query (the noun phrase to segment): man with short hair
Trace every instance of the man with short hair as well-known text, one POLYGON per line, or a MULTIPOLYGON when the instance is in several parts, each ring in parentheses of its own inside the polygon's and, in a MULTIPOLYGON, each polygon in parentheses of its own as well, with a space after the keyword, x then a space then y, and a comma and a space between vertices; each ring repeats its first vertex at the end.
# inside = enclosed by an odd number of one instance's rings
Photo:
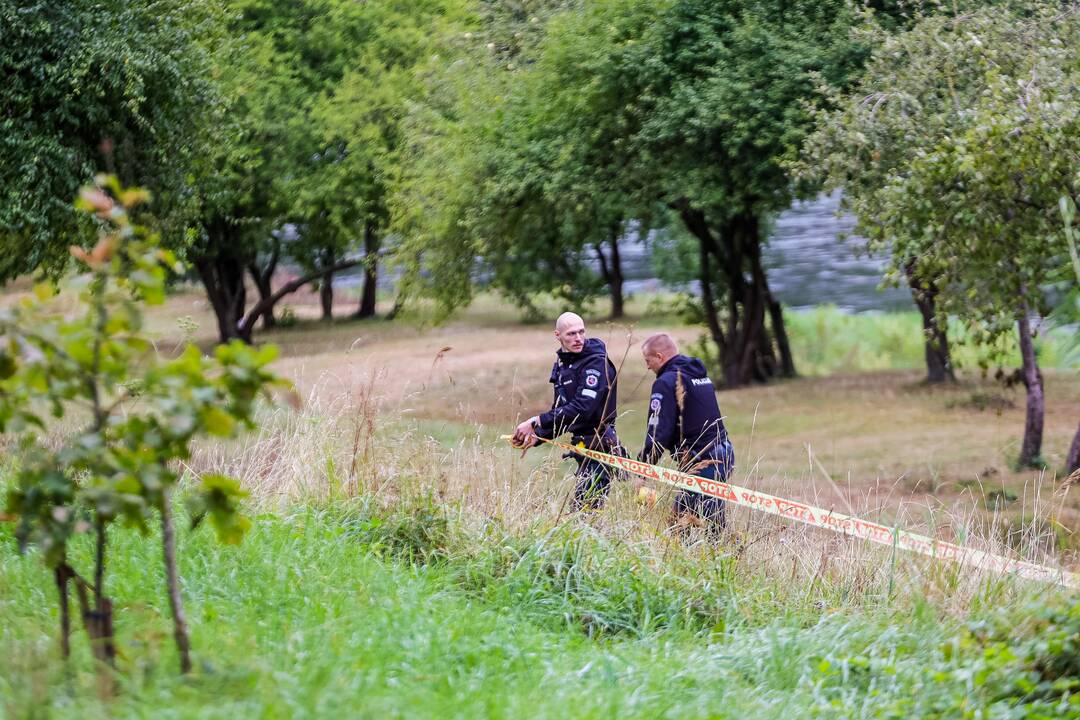
MULTIPOLYGON (((638 459, 654 465, 665 452, 670 452, 680 470, 702 477, 726 482, 734 466, 733 449, 721 416, 714 387, 701 360, 679 354, 675 340, 665 333, 657 333, 648 337, 641 346, 646 367, 657 375, 651 393, 645 443, 638 459)), ((676 496, 673 508, 675 525, 704 525, 710 534, 717 536, 725 524, 723 500, 681 489, 676 496)))
MULTIPOLYGON (((537 438, 552 439, 566 432, 571 433, 574 446, 582 443, 590 449, 625 455, 615 432, 616 408, 616 368, 608 358, 604 343, 598 338, 586 338, 584 321, 576 313, 566 312, 557 317, 554 335, 560 346, 549 380, 554 386, 554 400, 551 410, 528 419, 517 426, 513 438, 515 445, 526 449, 540 443, 537 438)), ((574 504, 574 509, 597 508, 603 505, 610 485, 612 471, 604 465, 580 455, 572 454, 578 465, 574 504)))

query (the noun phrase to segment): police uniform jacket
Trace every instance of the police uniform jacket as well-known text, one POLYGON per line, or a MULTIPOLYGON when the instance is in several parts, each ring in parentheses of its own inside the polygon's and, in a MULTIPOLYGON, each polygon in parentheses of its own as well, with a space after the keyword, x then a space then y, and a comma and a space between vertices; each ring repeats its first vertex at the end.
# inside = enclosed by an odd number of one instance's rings
POLYGON ((604 342, 595 338, 588 338, 579 354, 559 349, 558 358, 553 365, 549 381, 553 384, 554 399, 552 409, 539 416, 537 435, 550 439, 567 432, 593 446, 591 441, 613 433, 616 415, 616 368, 608 359, 604 342))
POLYGON ((681 467, 686 467, 711 457, 728 442, 728 435, 722 420, 713 385, 701 360, 679 354, 673 357, 660 368, 652 388, 646 438, 639 459, 654 464, 667 450, 681 467))

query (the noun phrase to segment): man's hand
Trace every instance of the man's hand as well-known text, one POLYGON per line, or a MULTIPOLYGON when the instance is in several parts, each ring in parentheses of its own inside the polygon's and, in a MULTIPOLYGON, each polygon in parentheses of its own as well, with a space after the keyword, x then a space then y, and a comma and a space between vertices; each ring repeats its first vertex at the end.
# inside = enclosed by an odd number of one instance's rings
POLYGON ((524 456, 528 449, 536 444, 535 428, 534 423, 538 418, 534 416, 518 425, 513 436, 513 442, 514 446, 523 449, 522 456, 524 456))

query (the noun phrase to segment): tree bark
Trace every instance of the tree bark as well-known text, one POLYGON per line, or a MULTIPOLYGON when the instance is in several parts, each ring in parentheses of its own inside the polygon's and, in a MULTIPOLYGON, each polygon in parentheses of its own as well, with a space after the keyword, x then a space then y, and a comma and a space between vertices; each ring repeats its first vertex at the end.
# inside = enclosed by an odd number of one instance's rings
MULTIPOLYGON (((113 610, 111 600, 103 596, 95 596, 95 606, 91 606, 89 594, 94 592, 94 588, 73 572, 71 577, 74 581, 84 627, 90 642, 92 653, 97 660, 110 668, 115 669, 115 652, 113 625, 113 610)), ((98 676, 102 695, 108 697, 113 695, 113 685, 111 675, 99 668, 98 676)))
POLYGON ((723 231, 721 238, 732 261, 726 269, 731 289, 729 304, 729 353, 721 361, 725 374, 725 381, 736 387, 756 382, 766 382, 775 372, 775 362, 769 363, 765 356, 771 355, 771 347, 766 335, 764 320, 765 310, 762 282, 764 272, 760 262, 760 250, 757 237, 757 217, 747 215, 735 218, 723 231), (744 268, 748 263, 750 271, 750 283, 745 282, 744 268))
POLYGON ((1071 474, 1080 470, 1080 426, 1079 424, 1077 430, 1073 438, 1066 460, 1066 473, 1071 474))
POLYGON ((771 292, 767 292, 769 312, 781 359, 781 376, 787 378, 795 378, 797 374, 784 321, 782 306, 780 302, 772 298, 771 292))
POLYGON ((405 295, 399 291, 395 298, 392 308, 385 317, 386 320, 394 320, 404 308, 405 304, 405 295))
MULTIPOLYGON (((260 301, 272 296, 272 279, 280 258, 280 241, 275 240, 271 254, 264 266, 260 267, 255 259, 248 264, 248 269, 259 295, 260 301)), ((277 326, 275 314, 271 311, 263 314, 262 319, 262 329, 269 329, 277 326)))
POLYGON ((1023 380, 1027 391, 1024 434, 1018 463, 1022 467, 1038 467, 1041 461, 1041 448, 1043 437, 1045 402, 1041 373, 1038 366, 1032 339, 1028 314, 1028 306, 1026 298, 1021 298, 1021 313, 1017 321, 1022 361, 1023 380))
POLYGON ((168 594, 173 619, 175 643, 179 654, 181 674, 186 674, 191 671, 190 642, 187 624, 179 582, 176 560, 176 549, 175 532, 171 510, 169 493, 166 493, 161 506, 162 542, 168 594))
MULTIPOLYGON (((82 618, 95 657, 111 668, 115 668, 115 651, 112 602, 104 594, 105 553, 106 549, 106 528, 103 521, 99 518, 96 524, 97 534, 95 553, 95 569, 93 586, 88 586, 78 575, 73 575, 79 600, 82 618), (93 606, 91 606, 87 591, 91 591, 93 598, 93 606)), ((111 693, 111 684, 104 675, 102 681, 103 691, 107 689, 111 693)))
POLYGON ((611 319, 622 319, 625 314, 625 306, 623 289, 624 279, 618 242, 621 229, 621 223, 615 223, 612 228, 609 236, 610 252, 610 258, 604 254, 602 243, 598 242, 594 244, 600 267, 602 277, 609 290, 611 301, 611 319))
POLYGON ((224 343, 234 339, 246 339, 239 326, 246 303, 246 292, 244 283, 245 259, 234 254, 232 245, 235 240, 226 222, 207 227, 211 251, 196 258, 194 264, 206 291, 218 324, 220 341, 224 343))
POLYGON ((333 272, 327 272, 322 277, 320 284, 320 300, 322 315, 322 320, 330 322, 333 318, 333 272))
POLYGON ((778 373, 777 354, 765 322, 766 312, 770 315, 780 357, 779 365, 784 375, 795 375, 795 370, 781 308, 771 297, 761 257, 759 218, 750 212, 734 217, 714 234, 702 212, 691 207, 687 201, 674 204, 688 230, 699 239, 702 256, 702 299, 706 309, 706 320, 719 351, 721 368, 725 386, 731 388, 755 382, 767 382, 778 373), (721 330, 711 283, 710 257, 715 259, 725 282, 726 328, 721 330))
POLYGON ((356 318, 368 318, 376 316, 377 284, 378 256, 379 245, 377 233, 373 222, 369 221, 365 223, 364 238, 365 255, 364 260, 364 281, 359 306, 356 314, 356 318))
POLYGON ((54 578, 57 588, 59 597, 60 623, 61 634, 60 641, 63 660, 68 660, 70 656, 70 616, 69 587, 68 582, 70 578, 69 568, 65 562, 61 562, 54 569, 54 578))
POLYGON ((710 254, 703 243, 699 243, 700 257, 700 278, 703 309, 707 326, 711 336, 722 356, 726 343, 716 307, 711 285, 712 281, 711 270, 709 262, 710 254))
POLYGON ((956 381, 951 361, 946 330, 939 324, 936 312, 936 298, 939 291, 934 283, 923 283, 916 274, 913 260, 905 264, 904 270, 915 302, 921 314, 924 337, 924 349, 927 371, 926 382, 932 384, 956 381))

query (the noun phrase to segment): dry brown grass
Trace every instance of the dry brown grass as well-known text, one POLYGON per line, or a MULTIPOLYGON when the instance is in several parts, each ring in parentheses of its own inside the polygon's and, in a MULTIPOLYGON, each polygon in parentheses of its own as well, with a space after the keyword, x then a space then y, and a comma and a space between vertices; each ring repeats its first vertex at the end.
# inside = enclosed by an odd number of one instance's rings
MULTIPOLYGON (((568 511, 567 496, 573 486, 572 463, 560 460, 559 452, 533 451, 524 459, 495 438, 491 427, 466 426, 439 441, 419 423, 402 421, 390 397, 378 395, 387 375, 379 374, 363 378, 351 393, 327 401, 325 389, 313 389, 303 412, 268 412, 258 434, 233 447, 204 448, 191 464, 196 471, 223 470, 243 477, 258 506, 271 510, 301 501, 335 505, 359 496, 390 511, 407 507, 419 497, 431 497, 477 539, 541 532, 555 525, 570 523, 624 546, 642 562, 657 568, 680 566, 680 572, 727 572, 753 586, 753 580, 786 598, 826 608, 852 603, 874 602, 896 594, 924 599, 961 614, 977 598, 1008 598, 1031 590, 1009 578, 910 555, 739 508, 729 508, 729 533, 718 548, 695 534, 687 544, 666 532, 672 490, 660 487, 659 502, 652 508, 635 503, 629 484, 616 484, 604 511, 574 515, 568 511)), ((820 478, 811 482, 808 475, 766 475, 750 466, 740 471, 733 481, 871 518, 885 520, 994 553, 1015 554, 1052 565, 1068 560, 1047 543, 1047 518, 1055 513, 1060 500, 1031 488, 1023 500, 1032 519, 1009 543, 1001 530, 1012 521, 1009 515, 987 516, 981 505, 963 496, 921 499, 895 487, 878 493, 848 494, 820 478)))
MULTIPOLYGON (((1075 489, 1058 492, 1063 480, 1052 469, 1061 466, 1080 411, 1080 379, 1075 372, 1046 371, 1048 401, 1044 453, 1051 470, 1015 472, 1012 467, 1023 425, 1023 389, 1006 390, 975 377, 947 389, 919 385, 920 372, 867 373, 804 379, 720 393, 720 400, 739 460, 736 482, 839 509, 854 508, 926 524, 928 518, 959 507, 969 523, 1018 527, 1032 522, 1035 510, 1045 511, 1064 542, 1075 546, 1080 520, 1080 495, 1075 489), (977 410, 964 402, 978 391, 1013 398, 1012 408, 977 410)), ((551 397, 547 376, 555 345, 547 325, 524 325, 494 301, 486 298, 450 324, 440 326, 382 321, 309 323, 260 336, 282 347, 278 370, 294 380, 312 410, 298 417, 279 412, 230 463, 275 482, 256 483, 276 496, 296 494, 342 482, 380 488, 400 464, 388 458, 368 482, 351 476, 356 407, 374 408, 374 431, 401 452, 433 442, 453 464, 461 460, 462 442, 479 442, 483 456, 468 460, 471 475, 487 478, 469 485, 473 494, 522 484, 521 473, 536 471, 535 459, 517 466, 494 439, 522 418, 545 408, 551 397)), ((651 377, 642 365, 637 347, 643 337, 658 329, 670 330, 682 344, 695 339, 699 329, 648 321, 642 306, 635 321, 617 324, 591 322, 590 333, 603 338, 620 366, 620 434, 631 448, 640 446, 651 377)), ((195 340, 212 343, 213 324, 202 297, 193 292, 176 294, 151 319, 166 344, 175 334, 176 318, 188 315, 199 326, 195 340)), ((316 297, 293 298, 299 316, 315 314, 316 297)), ((352 300, 340 299, 338 307, 351 312, 352 300)))

